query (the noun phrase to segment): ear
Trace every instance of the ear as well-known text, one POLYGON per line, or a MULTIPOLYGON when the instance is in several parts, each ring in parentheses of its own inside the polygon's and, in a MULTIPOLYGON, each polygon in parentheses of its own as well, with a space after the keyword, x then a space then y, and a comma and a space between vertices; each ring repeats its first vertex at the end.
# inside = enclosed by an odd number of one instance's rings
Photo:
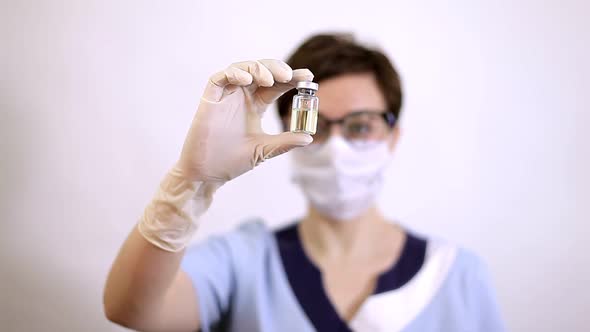
POLYGON ((399 125, 395 125, 395 126, 392 131, 389 138, 389 148, 390 152, 393 152, 398 143, 399 139, 401 135, 401 129, 399 125))

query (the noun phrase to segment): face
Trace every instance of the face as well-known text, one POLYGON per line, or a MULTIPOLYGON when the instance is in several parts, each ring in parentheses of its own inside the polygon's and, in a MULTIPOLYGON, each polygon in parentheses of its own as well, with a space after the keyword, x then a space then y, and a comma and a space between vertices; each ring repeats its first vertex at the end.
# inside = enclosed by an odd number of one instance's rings
POLYGON ((341 221, 352 220, 371 208, 382 184, 383 175, 398 137, 397 125, 393 129, 386 118, 387 104, 377 82, 372 74, 348 74, 320 81, 317 95, 319 99, 319 109, 318 126, 313 143, 303 149, 296 149, 293 153, 295 165, 293 179, 301 185, 304 193, 314 210, 334 220, 341 221), (321 145, 334 135, 338 135, 346 140, 332 140, 331 145, 321 145))
POLYGON ((314 138, 315 143, 325 141, 331 135, 343 135, 350 138, 365 140, 387 140, 391 150, 395 147, 399 133, 398 125, 391 129, 380 114, 387 110, 387 103, 379 88, 377 81, 372 73, 353 73, 339 76, 321 81, 317 95, 320 101, 319 106, 320 118, 318 122, 318 132, 314 138), (348 119, 344 124, 328 126, 326 122, 342 120, 340 119, 348 119), (350 116, 360 111, 367 111, 371 114, 350 116), (375 128, 384 128, 376 131, 375 128), (375 132, 380 133, 375 136, 375 132))

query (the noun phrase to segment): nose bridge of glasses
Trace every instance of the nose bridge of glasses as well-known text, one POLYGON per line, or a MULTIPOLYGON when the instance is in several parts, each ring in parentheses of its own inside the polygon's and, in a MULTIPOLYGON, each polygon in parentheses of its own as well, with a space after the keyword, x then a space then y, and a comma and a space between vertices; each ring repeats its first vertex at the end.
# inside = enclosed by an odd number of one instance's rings
POLYGON ((346 117, 345 117, 338 119, 329 119, 319 114, 319 121, 322 122, 322 126, 324 130, 324 134, 327 134, 326 138, 330 137, 335 134, 341 134, 342 131, 341 128, 346 119, 346 117))
POLYGON ((329 122, 329 128, 330 136, 335 135, 341 135, 342 133, 342 122, 343 124, 342 118, 341 120, 329 122))

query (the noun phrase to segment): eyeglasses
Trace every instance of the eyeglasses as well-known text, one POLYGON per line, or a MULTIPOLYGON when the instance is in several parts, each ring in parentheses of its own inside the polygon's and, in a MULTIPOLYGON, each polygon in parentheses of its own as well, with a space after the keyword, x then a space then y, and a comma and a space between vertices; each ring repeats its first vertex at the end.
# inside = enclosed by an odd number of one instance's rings
MULTIPOLYGON (((376 111, 358 111, 349 114, 340 119, 334 120, 330 120, 318 114, 317 130, 314 136, 314 143, 320 144, 328 140, 330 136, 331 127, 335 124, 339 125, 341 129, 341 133, 344 138, 350 142, 369 141, 378 141, 386 139, 391 129, 396 125, 396 118, 393 112, 389 111, 382 112, 376 111)), ((283 121, 284 125, 288 126, 287 122, 283 121)))

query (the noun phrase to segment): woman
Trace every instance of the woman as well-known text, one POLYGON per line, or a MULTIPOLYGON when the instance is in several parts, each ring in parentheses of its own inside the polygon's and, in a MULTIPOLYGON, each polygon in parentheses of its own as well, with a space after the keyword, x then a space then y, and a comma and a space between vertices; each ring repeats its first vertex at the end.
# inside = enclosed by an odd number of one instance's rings
POLYGON ((155 331, 425 331, 504 331, 491 287, 482 264, 473 254, 443 242, 422 238, 385 219, 374 204, 385 170, 397 143, 400 129, 398 125, 402 96, 398 75, 388 59, 380 51, 361 46, 348 36, 320 35, 309 39, 290 57, 289 66, 278 60, 248 61, 234 64, 211 77, 185 142, 179 161, 164 179, 155 197, 124 244, 112 268, 105 289, 104 300, 106 316, 112 321, 137 330, 155 331), (186 251, 185 247, 197 227, 198 217, 206 211, 217 188, 263 161, 292 149, 295 164, 293 178, 301 187, 309 203, 306 217, 278 231, 269 230, 261 222, 248 222, 229 234, 210 239, 186 251), (261 114, 278 98, 280 116, 288 124, 292 91, 296 82, 313 80, 319 82, 320 117, 315 138, 303 133, 263 134, 260 124, 261 114))

